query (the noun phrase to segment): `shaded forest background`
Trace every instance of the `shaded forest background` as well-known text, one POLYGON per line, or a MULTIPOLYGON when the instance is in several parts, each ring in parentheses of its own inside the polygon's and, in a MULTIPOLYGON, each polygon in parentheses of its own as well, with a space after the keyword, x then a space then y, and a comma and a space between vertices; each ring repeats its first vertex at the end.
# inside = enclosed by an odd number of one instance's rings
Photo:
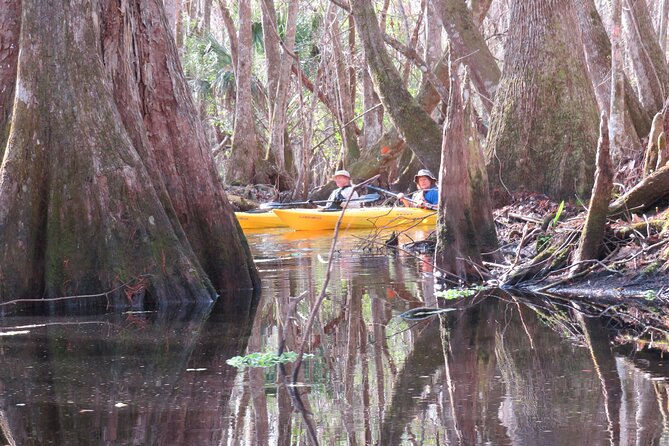
MULTIPOLYGON (((265 184, 300 199, 327 182, 332 172, 342 167, 351 169, 358 180, 380 172, 386 184, 396 183, 405 190, 419 166, 437 170, 449 90, 447 59, 449 49, 459 75, 469 72, 477 136, 485 151, 492 186, 508 193, 526 189, 559 198, 589 195, 593 180, 599 113, 610 109, 611 69, 612 2, 597 0, 573 2, 540 1, 532 5, 510 0, 457 1, 453 0, 379 2, 373 5, 388 60, 400 76, 396 79, 374 79, 374 42, 356 30, 355 22, 370 20, 364 2, 299 2, 200 0, 165 0, 165 6, 189 82, 208 133, 218 168, 227 185, 265 184), (412 126, 422 128, 421 140, 409 133, 412 126), (406 108, 412 99, 420 110, 406 108), (423 121, 428 114, 436 126, 423 121)), ((621 140, 613 154, 616 165, 642 170, 640 160, 647 145, 653 117, 661 110, 669 89, 667 62, 667 1, 624 0, 621 11, 625 111, 619 131, 621 140)))

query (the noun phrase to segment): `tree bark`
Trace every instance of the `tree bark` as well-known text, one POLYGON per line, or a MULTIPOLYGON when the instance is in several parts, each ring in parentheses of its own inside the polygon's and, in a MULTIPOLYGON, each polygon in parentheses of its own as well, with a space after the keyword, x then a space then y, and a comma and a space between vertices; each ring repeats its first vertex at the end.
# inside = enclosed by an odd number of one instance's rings
MULTIPOLYGON (((587 64, 600 112, 608 110, 610 106, 611 90, 610 72, 611 68, 611 42, 593 0, 575 1, 579 26, 581 31, 587 64)), ((641 105, 626 76, 624 76, 625 106, 624 126, 625 130, 623 147, 636 149, 640 144, 639 135, 646 135, 650 128, 650 118, 641 105)))
POLYGON ((660 137, 663 133, 663 117, 662 113, 657 113, 654 118, 648 138, 644 159, 643 173, 645 177, 663 165, 667 162, 662 162, 661 158, 662 154, 660 148, 660 137))
POLYGON ((164 0, 163 2, 168 23, 168 27, 172 34, 173 38, 177 38, 177 28, 178 18, 181 13, 182 5, 182 0, 164 0))
POLYGON ((157 305, 180 301, 210 302, 220 289, 257 287, 258 277, 247 246, 220 184, 168 29, 162 3, 156 1, 108 2, 101 10, 82 0, 64 2, 23 0, 20 9, 22 24, 16 93, 0 183, 0 258, 4 266, 0 284, 0 299, 47 297, 115 291, 109 293, 111 304, 140 306, 151 301, 157 305), (140 277, 136 289, 123 288, 123 284, 140 277))
POLYGON ((374 89, 372 79, 363 60, 362 75, 363 105, 365 113, 363 117, 363 133, 361 137, 361 144, 363 151, 377 141, 383 133, 383 108, 379 98, 374 89))
POLYGON ((469 0, 470 9, 471 9, 474 21, 476 25, 480 28, 492 4, 492 0, 469 0))
POLYGON ((230 48, 233 70, 236 73, 238 62, 238 51, 239 46, 236 28, 234 22, 227 5, 226 0, 218 0, 219 9, 221 16, 223 22, 227 32, 230 44, 230 48))
POLYGON ((335 88, 338 106, 338 112, 336 116, 339 123, 341 135, 345 149, 342 159, 345 166, 354 161, 360 156, 360 150, 355 132, 354 115, 354 98, 351 91, 352 87, 349 83, 349 73, 346 64, 346 59, 341 47, 340 34, 340 24, 337 12, 338 8, 334 4, 330 3, 327 14, 327 27, 329 40, 331 44, 333 72, 335 79, 335 88))
POLYGON ((239 27, 237 39, 238 43, 238 53, 237 68, 235 72, 236 86, 235 115, 231 154, 227 166, 225 178, 227 183, 232 184, 269 183, 269 178, 261 166, 260 160, 261 148, 258 141, 253 110, 253 99, 251 90, 252 82, 252 58, 253 50, 252 46, 251 11, 250 0, 238 0, 239 27))
POLYGON ((661 49, 651 21, 647 6, 644 0, 623 0, 622 24, 625 36, 626 51, 631 67, 635 74, 636 80, 635 86, 638 95, 645 108, 650 111, 651 115, 660 110, 669 91, 669 68, 664 53, 661 49))
POLYGON ((478 276, 476 266, 481 264, 481 252, 489 252, 496 251, 498 246, 483 154, 472 122, 470 94, 465 81, 465 88, 461 90, 456 71, 451 67, 450 95, 447 116, 444 130, 440 177, 440 196, 439 219, 435 260, 438 267, 465 280, 478 276))
POLYGON ((4 1, 4 5, 0 10, 0 160, 4 155, 4 151, 9 133, 9 125, 11 121, 12 106, 14 99, 14 95, 16 80, 16 74, 19 49, 19 41, 21 26, 21 0, 4 1))
POLYGON ((482 103, 487 112, 491 112, 495 95, 500 81, 501 73, 496 61, 488 47, 472 16, 472 12, 463 0, 439 0, 435 2, 435 6, 440 15, 442 23, 448 35, 453 55, 462 59, 462 63, 468 67, 472 81, 476 89, 482 97, 482 103))
POLYGON ((666 54, 668 37, 667 33, 669 18, 669 0, 662 0, 659 9, 658 39, 660 47, 665 55, 666 54))
POLYGON ((439 127, 402 86, 402 81, 385 48, 383 38, 371 2, 367 0, 353 0, 351 4, 356 23, 356 27, 365 51, 365 56, 377 90, 382 103, 402 137, 407 144, 425 166, 436 171, 439 165, 439 149, 441 145, 441 133, 439 127))
MULTIPOLYGON (((287 136, 286 119, 288 95, 290 88, 290 75, 293 62, 293 50, 295 41, 297 16, 299 1, 295 0, 289 2, 285 28, 285 34, 283 52, 279 38, 277 26, 277 17, 273 0, 263 0, 263 29, 267 59, 267 68, 270 120, 270 140, 267 154, 272 153, 279 172, 294 171, 294 167, 286 162, 288 148, 290 147, 289 141, 285 137, 287 136)), ((291 183, 287 188, 293 188, 291 183)))
POLYGON ((512 0, 510 22, 516 24, 510 28, 505 48, 506 59, 501 82, 496 95, 486 147, 486 154, 490 167, 491 179, 512 191, 521 188, 548 194, 558 198, 578 194, 585 197, 591 190, 597 133, 597 106, 585 65, 580 39, 574 38, 573 31, 577 26, 572 1, 542 0, 531 2, 512 0))
MULTIPOLYGON (((608 115, 608 126, 609 137, 607 142, 610 146, 610 153, 614 160, 619 160, 622 158, 623 148, 625 144, 626 131, 625 126, 625 107, 624 78, 621 24, 621 7, 620 0, 612 0, 612 9, 611 56, 611 74, 610 103, 608 115)), ((600 134, 602 124, 600 122, 600 134)), ((601 168, 598 164, 597 168, 601 168)))
POLYGON ((595 180, 587 215, 577 250, 574 259, 575 264, 570 271, 572 275, 584 270, 589 266, 579 262, 599 258, 606 224, 608 207, 611 199, 614 172, 609 151, 609 130, 606 115, 602 112, 600 127, 600 132, 596 162, 595 180))

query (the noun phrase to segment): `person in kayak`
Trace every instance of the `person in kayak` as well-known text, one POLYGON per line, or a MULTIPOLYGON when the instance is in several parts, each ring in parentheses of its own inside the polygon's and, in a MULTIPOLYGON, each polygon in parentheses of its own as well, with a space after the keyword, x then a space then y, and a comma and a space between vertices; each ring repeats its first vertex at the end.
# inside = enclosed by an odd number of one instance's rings
MULTIPOLYGON (((330 194, 325 208, 329 210, 336 209, 342 209, 345 203, 348 198, 355 199, 359 197, 357 192, 353 188, 351 181, 351 177, 349 172, 345 170, 338 170, 333 174, 333 179, 338 187, 330 194)), ((348 208, 359 208, 361 203, 355 202, 349 202, 348 208)))
POLYGON ((437 185, 437 180, 431 172, 426 169, 420 169, 414 177, 414 180, 419 190, 412 194, 410 199, 405 198, 405 194, 401 193, 397 194, 397 198, 400 199, 405 206, 418 207, 432 209, 436 209, 439 198, 439 193, 437 185))

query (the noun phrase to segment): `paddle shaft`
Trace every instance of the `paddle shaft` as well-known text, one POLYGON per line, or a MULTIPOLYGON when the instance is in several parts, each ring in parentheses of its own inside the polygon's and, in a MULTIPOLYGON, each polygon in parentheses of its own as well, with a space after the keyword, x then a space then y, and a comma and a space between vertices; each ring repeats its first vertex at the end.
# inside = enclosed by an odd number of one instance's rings
POLYGON ((374 186, 368 185, 367 188, 373 190, 379 191, 395 198, 406 200, 414 204, 425 207, 431 210, 437 210, 436 206, 428 203, 422 202, 418 202, 408 197, 404 196, 400 198, 399 194, 374 186))
MULTIPOLYGON (((270 203, 266 203, 262 205, 269 209, 273 208, 288 207, 304 205, 311 204, 323 204, 331 202, 333 200, 311 200, 313 201, 294 202, 290 202, 282 203, 278 202, 270 203)), ((350 202, 372 202, 377 200, 380 198, 379 194, 368 194, 361 197, 351 199, 350 202)))

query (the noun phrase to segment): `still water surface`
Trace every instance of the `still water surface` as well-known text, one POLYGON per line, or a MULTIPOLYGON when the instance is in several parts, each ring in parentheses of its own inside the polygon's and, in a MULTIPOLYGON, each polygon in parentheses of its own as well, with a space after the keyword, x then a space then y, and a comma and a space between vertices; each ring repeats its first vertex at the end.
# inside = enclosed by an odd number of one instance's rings
MULTIPOLYGON (((365 233, 349 232, 341 237, 326 301, 308 343, 313 356, 303 366, 298 389, 316 426, 321 445, 433 445, 668 445, 669 373, 659 356, 629 348, 611 347, 604 321, 579 317, 566 307, 556 315, 507 294, 483 295, 455 304, 457 310, 420 322, 406 322, 396 315, 416 306, 437 306, 430 266, 405 254, 389 254, 370 243, 365 233)), ((308 444, 303 416, 294 411, 283 380, 275 368, 235 370, 225 360, 249 352, 277 350, 279 333, 286 333, 287 349, 296 351, 307 316, 324 280, 331 234, 278 230, 247 235, 263 278, 263 293, 254 309, 249 295, 224 296, 213 310, 206 312, 183 308, 171 312, 49 318, 14 316, 0 320, 0 445, 273 445, 308 444), (308 290, 292 318, 287 314, 290 300, 308 290)), ((421 239, 426 234, 413 230, 411 236, 421 239)))

